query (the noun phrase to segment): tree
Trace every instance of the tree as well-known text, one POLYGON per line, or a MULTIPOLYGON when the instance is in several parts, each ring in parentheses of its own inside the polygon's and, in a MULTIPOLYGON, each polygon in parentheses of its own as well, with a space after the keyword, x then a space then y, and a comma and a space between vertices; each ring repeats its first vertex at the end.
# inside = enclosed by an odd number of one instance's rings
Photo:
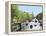
POLYGON ((35 17, 39 20, 43 19, 43 13, 40 13, 35 17))
POLYGON ((30 14, 25 11, 24 12, 19 10, 18 5, 12 4, 11 7, 11 21, 12 23, 14 18, 18 21, 16 22, 20 21, 20 22, 28 19, 28 20, 32 18, 32 14, 30 14))
POLYGON ((27 13, 27 19, 30 20, 32 19, 32 14, 27 13))
POLYGON ((14 17, 16 17, 17 21, 19 19, 18 14, 19 16, 19 10, 17 5, 13 4, 11 6, 11 20, 12 22, 14 17))

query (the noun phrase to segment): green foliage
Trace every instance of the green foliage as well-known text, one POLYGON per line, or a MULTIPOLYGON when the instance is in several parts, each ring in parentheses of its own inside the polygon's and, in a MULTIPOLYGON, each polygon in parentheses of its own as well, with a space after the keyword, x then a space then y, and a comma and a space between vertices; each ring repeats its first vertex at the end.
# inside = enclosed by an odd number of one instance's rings
POLYGON ((12 17, 17 16, 18 16, 19 13, 18 6, 13 4, 11 6, 11 15, 12 17))
POLYGON ((18 18, 19 13, 18 6, 13 4, 11 6, 11 18, 12 20, 10 21, 13 21, 13 18, 16 17, 18 21, 19 16, 18 18))
POLYGON ((23 21, 29 19, 27 20, 32 19, 32 14, 30 14, 24 11, 24 12, 19 10, 18 5, 12 4, 11 7, 11 21, 13 21, 14 16, 18 23, 18 21, 23 21))
POLYGON ((30 20, 32 19, 32 14, 27 13, 26 16, 27 14, 27 19, 30 20))
POLYGON ((43 19, 43 13, 40 13, 35 17, 39 20, 43 19))

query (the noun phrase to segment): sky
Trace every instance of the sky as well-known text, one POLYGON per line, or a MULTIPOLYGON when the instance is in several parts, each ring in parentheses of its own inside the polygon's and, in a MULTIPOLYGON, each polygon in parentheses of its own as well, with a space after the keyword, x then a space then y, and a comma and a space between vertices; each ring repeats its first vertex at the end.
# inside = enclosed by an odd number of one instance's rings
POLYGON ((40 6, 29 6, 23 5, 19 5, 19 10, 21 11, 25 11, 31 14, 32 14, 33 11, 34 17, 38 14, 42 12, 42 7, 40 6))

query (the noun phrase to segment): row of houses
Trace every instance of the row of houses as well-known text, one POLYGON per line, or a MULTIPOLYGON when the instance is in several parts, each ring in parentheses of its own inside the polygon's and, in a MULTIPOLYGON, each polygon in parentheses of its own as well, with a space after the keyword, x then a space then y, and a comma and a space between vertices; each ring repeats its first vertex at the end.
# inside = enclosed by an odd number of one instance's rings
POLYGON ((39 20, 38 21, 35 17, 34 19, 31 19, 33 20, 29 22, 27 19, 26 22, 20 23, 20 21, 17 25, 16 22, 17 23, 14 19, 14 23, 15 21, 16 23, 15 22, 13 27, 12 25, 12 31, 24 31, 28 30, 26 31, 31 30, 42 30, 44 28, 42 26, 44 25, 40 23, 39 20))

